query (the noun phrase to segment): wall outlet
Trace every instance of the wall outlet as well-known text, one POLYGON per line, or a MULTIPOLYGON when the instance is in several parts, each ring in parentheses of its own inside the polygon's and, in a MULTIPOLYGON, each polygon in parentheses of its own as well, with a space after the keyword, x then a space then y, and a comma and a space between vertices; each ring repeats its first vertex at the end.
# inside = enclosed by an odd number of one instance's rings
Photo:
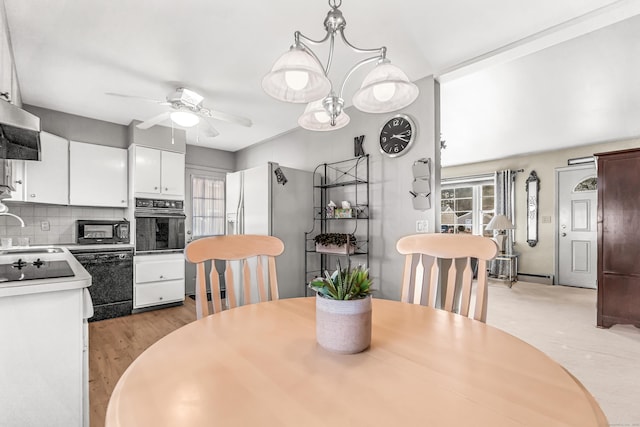
POLYGON ((416 223, 416 232, 421 233, 427 233, 428 231, 428 220, 417 220, 416 223))
POLYGON ((50 222, 48 221, 41 221, 41 230, 44 231, 49 231, 50 229, 50 222))
POLYGON ((551 216, 541 216, 541 222, 544 223, 549 223, 553 222, 551 220, 551 216))

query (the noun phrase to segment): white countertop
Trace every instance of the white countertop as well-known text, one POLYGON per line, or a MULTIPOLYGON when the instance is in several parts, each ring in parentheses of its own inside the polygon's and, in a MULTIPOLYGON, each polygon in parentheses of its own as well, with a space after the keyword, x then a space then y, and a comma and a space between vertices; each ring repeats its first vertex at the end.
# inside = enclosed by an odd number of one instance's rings
POLYGON ((55 261, 62 260, 67 261, 69 265, 74 273, 74 277, 68 277, 6 282, 0 282, 0 297, 5 297, 37 293, 61 291, 72 289, 85 288, 91 286, 91 276, 82 266, 70 252, 67 248, 61 245, 54 245, 50 246, 32 247, 35 248, 42 248, 51 247, 60 248, 63 252, 53 253, 23 254, 12 254, 0 255, 0 262, 14 262, 18 257, 25 261, 34 261, 39 258, 45 261, 55 261))

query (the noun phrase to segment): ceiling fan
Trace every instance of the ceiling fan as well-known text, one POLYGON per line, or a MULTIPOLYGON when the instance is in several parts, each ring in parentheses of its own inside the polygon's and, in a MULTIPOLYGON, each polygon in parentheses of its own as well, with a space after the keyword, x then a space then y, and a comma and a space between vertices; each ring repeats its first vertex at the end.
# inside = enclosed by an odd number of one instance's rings
POLYGON ((181 87, 167 95, 165 101, 161 101, 137 96, 114 93, 106 93, 107 95, 120 97, 140 99, 153 102, 159 105, 165 105, 170 107, 171 109, 148 119, 135 126, 140 129, 147 129, 164 121, 169 119, 178 126, 187 128, 194 126, 200 122, 201 117, 207 126, 205 133, 207 137, 214 137, 220 134, 211 123, 213 119, 237 124, 248 127, 252 126, 252 121, 247 118, 214 110, 204 107, 203 103, 204 97, 194 91, 181 87))

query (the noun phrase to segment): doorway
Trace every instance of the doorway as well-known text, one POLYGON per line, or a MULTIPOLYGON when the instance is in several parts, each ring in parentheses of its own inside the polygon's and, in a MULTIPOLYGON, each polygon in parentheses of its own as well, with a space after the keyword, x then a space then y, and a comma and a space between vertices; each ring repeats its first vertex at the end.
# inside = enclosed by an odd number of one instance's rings
POLYGON ((595 289, 597 282, 597 174, 594 164, 583 165, 556 169, 557 202, 556 244, 556 270, 557 284, 595 289))
MULTIPOLYGON (((186 243, 199 238, 216 235, 225 235, 225 181, 226 173, 209 168, 187 165, 185 172, 185 215, 186 243)), ((185 261, 185 295, 195 295, 195 285, 196 269, 195 265, 185 261)), ((217 271, 223 271, 224 264, 220 266, 216 264, 217 271)), ((210 270, 208 267, 206 272, 207 276, 210 270)))

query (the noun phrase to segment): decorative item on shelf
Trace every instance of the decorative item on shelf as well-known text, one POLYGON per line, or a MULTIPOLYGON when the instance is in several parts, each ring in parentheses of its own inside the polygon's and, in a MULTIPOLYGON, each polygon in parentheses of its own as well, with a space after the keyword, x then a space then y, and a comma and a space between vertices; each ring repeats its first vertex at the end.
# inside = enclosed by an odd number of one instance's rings
MULTIPOLYGON (((494 237, 499 247, 500 253, 505 254, 505 240, 508 240, 506 234, 508 230, 515 229, 515 227, 511 221, 504 215, 500 214, 494 216, 487 225, 486 228, 487 231, 493 231, 497 232, 494 237)), ((508 253, 512 253, 512 248, 507 248, 509 249, 508 253)))
POLYGON ((414 179, 412 183, 412 189, 409 193, 413 196, 412 203, 415 210, 425 211, 431 208, 430 197, 431 192, 430 187, 430 159, 426 158, 422 158, 414 162, 412 168, 414 179))
POLYGON ((352 210, 350 202, 346 201, 342 201, 341 204, 342 208, 336 208, 334 214, 334 218, 352 218, 352 210))
POLYGON ((322 233, 314 237, 314 240, 316 248, 316 252, 325 253, 342 254, 354 254, 356 246, 356 239, 353 234, 337 233, 322 233))
POLYGON ((360 157, 365 155, 363 144, 365 136, 366 135, 361 135, 357 137, 354 137, 354 157, 360 157))
POLYGON ((334 218, 335 213, 336 205, 333 201, 330 201, 327 206, 326 209, 326 218, 330 219, 334 218))
POLYGON ((329 0, 330 9, 324 21, 326 34, 321 40, 312 40, 297 30, 294 34, 294 42, 289 51, 285 53, 276 61, 271 70, 262 80, 262 87, 267 94, 281 101, 296 103, 310 103, 298 121, 299 125, 307 130, 322 131, 338 129, 349 123, 349 117, 343 110, 344 104, 343 93, 347 82, 362 65, 376 63, 376 67, 366 75, 360 88, 352 98, 353 105, 361 111, 369 113, 386 113, 402 109, 414 102, 419 93, 418 87, 412 83, 403 71, 390 63, 386 56, 386 47, 371 49, 358 48, 347 40, 344 32, 346 22, 340 9, 343 0, 329 0), (334 55, 335 40, 338 35, 344 44, 356 53, 372 55, 357 62, 348 70, 340 86, 331 82, 328 76, 334 55), (321 45, 328 41, 328 54, 325 68, 316 54, 308 45, 321 45), (339 87, 339 93, 333 90, 339 87))
POLYGON ((338 260, 336 270, 331 275, 325 270, 325 277, 319 277, 309 282, 309 287, 316 292, 316 338, 319 345, 330 351, 343 354, 352 354, 362 352, 370 346, 372 318, 371 283, 367 269, 360 265, 351 270, 349 263, 346 269, 342 269, 338 260))
POLYGON ((526 183, 527 199, 527 242, 531 248, 537 245, 538 239, 538 199, 539 185, 540 181, 535 171, 531 171, 530 175, 527 179, 526 183))

